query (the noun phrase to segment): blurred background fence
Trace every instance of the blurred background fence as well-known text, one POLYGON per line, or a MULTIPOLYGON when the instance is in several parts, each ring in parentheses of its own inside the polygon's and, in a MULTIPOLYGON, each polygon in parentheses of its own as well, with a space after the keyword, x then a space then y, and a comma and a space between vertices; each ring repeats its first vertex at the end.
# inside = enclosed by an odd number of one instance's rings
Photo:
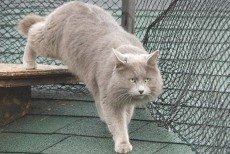
MULTIPOLYGON (((160 125, 169 129, 178 134, 192 149, 198 153, 202 153, 225 154, 230 153, 230 99, 229 95, 230 91, 230 81, 229 77, 230 71, 230 12, 230 0, 225 0, 135 0, 135 35, 142 40, 147 51, 151 52, 156 49, 160 49, 161 53, 159 64, 164 80, 164 92, 161 97, 154 101, 149 103, 148 107, 152 115, 160 125)), ((19 35, 15 28, 17 21, 27 14, 34 13, 42 15, 46 15, 54 9, 68 1, 66 0, 0 0, 0 63, 22 63, 22 55, 26 40, 19 35)), ((51 85, 49 86, 39 86, 33 87, 33 94, 44 92, 46 93, 41 97, 53 97, 58 91, 63 94, 70 93, 78 96, 78 94, 89 94, 83 85, 51 85)), ((81 1, 98 5, 109 11, 120 24, 122 15, 122 0, 79 0, 81 1)), ((60 61, 39 57, 38 56, 37 63, 61 65, 60 61)))

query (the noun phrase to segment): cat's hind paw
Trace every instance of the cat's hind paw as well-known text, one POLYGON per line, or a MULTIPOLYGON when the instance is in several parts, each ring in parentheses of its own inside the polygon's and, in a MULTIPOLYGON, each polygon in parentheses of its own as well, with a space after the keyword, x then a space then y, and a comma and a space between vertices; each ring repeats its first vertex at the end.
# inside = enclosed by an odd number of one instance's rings
POLYGON ((32 61, 26 61, 28 62, 23 62, 23 66, 26 70, 30 70, 38 68, 37 67, 37 66, 36 62, 32 61))
POLYGON ((132 145, 128 142, 123 142, 117 145, 115 145, 115 151, 118 153, 127 153, 131 151, 132 151, 132 145))

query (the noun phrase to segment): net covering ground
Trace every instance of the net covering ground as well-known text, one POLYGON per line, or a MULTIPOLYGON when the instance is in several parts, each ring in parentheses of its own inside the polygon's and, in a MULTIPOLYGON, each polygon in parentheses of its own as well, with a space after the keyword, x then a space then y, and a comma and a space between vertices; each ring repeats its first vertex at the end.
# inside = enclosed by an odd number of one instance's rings
MULTIPOLYGON (((230 33, 229 29, 230 21, 230 0, 180 0, 135 0, 136 9, 135 18, 135 33, 143 42, 147 51, 151 52, 157 49, 161 52, 159 64, 164 80, 164 91, 160 98, 153 102, 149 103, 148 107, 154 118, 159 121, 159 125, 163 126, 177 133, 192 149, 198 153, 226 154, 230 152, 230 109, 229 86, 230 60, 229 41, 230 33)), ((21 63, 22 56, 26 40, 19 35, 15 28, 17 21, 27 14, 34 13, 42 15, 46 15, 53 10, 68 0, 37 0, 32 2, 29 0, 2 0, 0 3, 0 62, 9 63, 21 63)), ((122 9, 122 4, 121 0, 81 0, 81 1, 101 6, 110 12, 119 23, 121 23, 122 9)), ((88 93, 83 85, 51 85, 49 86, 39 86, 33 87, 33 91, 47 91, 54 93, 57 91, 67 91, 73 93, 88 93)), ((61 65, 60 61, 40 57, 36 58, 38 63, 61 65)))

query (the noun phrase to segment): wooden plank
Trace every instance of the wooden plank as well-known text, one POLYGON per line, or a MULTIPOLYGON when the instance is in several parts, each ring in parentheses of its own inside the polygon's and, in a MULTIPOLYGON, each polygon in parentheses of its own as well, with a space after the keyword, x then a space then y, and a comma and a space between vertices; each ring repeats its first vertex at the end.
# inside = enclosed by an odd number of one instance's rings
POLYGON ((47 65, 38 65, 36 69, 30 70, 26 70, 23 66, 22 64, 12 64, 0 63, 0 79, 4 78, 5 77, 9 78, 10 77, 18 77, 22 78, 23 77, 40 76, 48 76, 64 74, 67 75, 71 75, 71 74, 66 66, 47 65))
POLYGON ((0 87, 12 87, 25 86, 38 85, 59 84, 75 84, 80 83, 78 77, 77 77, 70 73, 67 67, 65 66, 44 65, 38 65, 37 69, 31 70, 26 70, 23 66, 22 64, 0 64, 0 87))
POLYGON ((122 22, 121 24, 124 29, 128 32, 134 34, 135 18, 135 0, 122 0, 122 22))
POLYGON ((58 84, 74 84, 79 83, 78 78, 69 72, 68 68, 65 66, 43 65, 38 65, 37 69, 31 70, 26 70, 22 64, 0 64, 0 127, 28 113, 30 104, 31 96, 31 86, 34 85, 58 84))
POLYGON ((0 87, 16 87, 25 86, 42 85, 59 84, 76 84, 80 83, 76 77, 72 76, 67 77, 62 75, 61 76, 45 77, 35 77, 29 78, 7 79, 3 79, 5 80, 0 79, 0 87))

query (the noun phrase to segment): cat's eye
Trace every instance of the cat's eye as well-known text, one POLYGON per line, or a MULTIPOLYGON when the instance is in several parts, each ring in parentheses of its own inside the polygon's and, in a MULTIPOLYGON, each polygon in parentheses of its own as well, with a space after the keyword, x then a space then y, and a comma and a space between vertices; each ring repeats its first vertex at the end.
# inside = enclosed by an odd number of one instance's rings
POLYGON ((146 83, 150 81, 151 79, 150 78, 146 78, 145 81, 146 83))
POLYGON ((135 83, 136 81, 136 79, 135 78, 131 78, 128 80, 132 83, 135 83))

